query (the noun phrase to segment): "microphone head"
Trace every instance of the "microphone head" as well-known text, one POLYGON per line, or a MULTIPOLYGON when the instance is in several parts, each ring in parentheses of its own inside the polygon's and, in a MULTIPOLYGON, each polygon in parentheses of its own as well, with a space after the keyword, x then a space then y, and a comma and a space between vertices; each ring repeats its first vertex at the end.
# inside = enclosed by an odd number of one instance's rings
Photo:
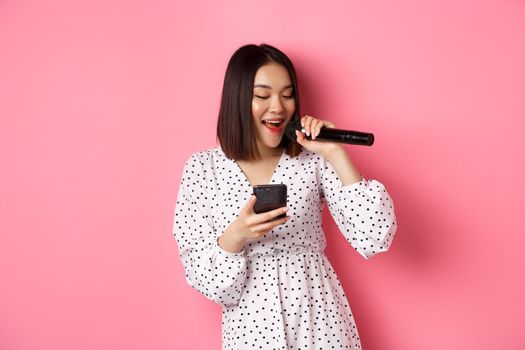
POLYGON ((295 130, 301 130, 302 128, 301 124, 299 120, 290 120, 290 121, 285 128, 284 133, 290 140, 295 141, 296 141, 296 137, 295 130))

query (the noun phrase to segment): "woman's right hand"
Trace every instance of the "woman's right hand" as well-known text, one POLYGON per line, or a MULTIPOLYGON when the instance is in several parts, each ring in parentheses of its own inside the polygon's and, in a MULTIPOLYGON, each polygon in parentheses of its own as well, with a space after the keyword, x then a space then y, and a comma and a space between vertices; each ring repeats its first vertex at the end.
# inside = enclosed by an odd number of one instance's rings
POLYGON ((274 228, 287 222, 291 218, 288 216, 280 219, 272 220, 275 217, 287 212, 288 208, 284 207, 279 208, 266 212, 257 214, 252 210, 256 201, 256 196, 252 195, 252 196, 241 210, 237 218, 230 225, 219 239, 218 242, 221 247, 227 251, 234 252, 238 252, 242 250, 244 243, 248 238, 255 239, 262 237, 274 228))

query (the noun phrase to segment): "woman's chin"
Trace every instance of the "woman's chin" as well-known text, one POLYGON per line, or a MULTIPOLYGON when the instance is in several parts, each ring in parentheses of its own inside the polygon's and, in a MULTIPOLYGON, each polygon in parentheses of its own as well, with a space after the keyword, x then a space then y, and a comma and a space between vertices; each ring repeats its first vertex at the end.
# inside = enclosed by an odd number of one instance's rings
POLYGON ((269 141, 264 143, 265 145, 266 146, 270 148, 278 148, 281 143, 281 139, 283 138, 279 138, 279 139, 269 141))
POLYGON ((263 146, 267 148, 271 148, 274 149, 279 147, 282 141, 282 137, 285 135, 280 134, 282 135, 265 135, 265 137, 258 138, 258 144, 263 146))

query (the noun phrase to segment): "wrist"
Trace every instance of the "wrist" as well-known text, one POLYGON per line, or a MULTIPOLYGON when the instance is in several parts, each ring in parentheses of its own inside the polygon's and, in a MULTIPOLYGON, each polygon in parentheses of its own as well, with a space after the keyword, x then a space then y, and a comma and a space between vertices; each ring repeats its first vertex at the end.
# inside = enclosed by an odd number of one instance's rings
POLYGON ((342 145, 337 144, 333 144, 333 146, 329 148, 322 154, 324 158, 330 162, 339 157, 347 155, 345 150, 342 145))
POLYGON ((218 245, 224 250, 228 252, 235 253, 241 252, 244 246, 245 239, 236 235, 229 227, 217 240, 218 245))

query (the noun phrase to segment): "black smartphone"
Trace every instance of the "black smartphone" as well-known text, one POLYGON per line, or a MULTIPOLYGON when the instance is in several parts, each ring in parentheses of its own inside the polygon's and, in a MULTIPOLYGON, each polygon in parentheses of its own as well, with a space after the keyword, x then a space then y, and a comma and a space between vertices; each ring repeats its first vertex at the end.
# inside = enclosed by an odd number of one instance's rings
MULTIPOLYGON (((287 186, 284 184, 267 184, 265 185, 255 185, 253 188, 253 194, 257 197, 254 207, 254 213, 261 213, 273 210, 287 205, 287 186)), ((284 213, 271 220, 274 220, 285 217, 287 213, 284 213)))

